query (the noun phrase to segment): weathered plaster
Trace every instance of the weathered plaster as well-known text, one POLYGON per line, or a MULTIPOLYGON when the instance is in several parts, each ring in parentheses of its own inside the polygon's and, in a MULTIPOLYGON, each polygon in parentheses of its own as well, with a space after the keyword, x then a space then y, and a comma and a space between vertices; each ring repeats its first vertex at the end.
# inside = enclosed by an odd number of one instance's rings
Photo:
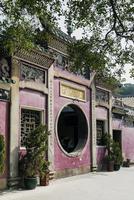
POLYGON ((17 61, 13 58, 12 61, 12 73, 11 77, 15 82, 16 83, 11 86, 11 99, 10 116, 10 178, 14 178, 18 176, 18 152, 19 148, 18 143, 19 123, 19 88, 19 62, 17 61))
POLYGON ((20 96, 20 106, 23 107, 32 108, 44 110, 46 107, 46 100, 45 95, 44 95, 41 93, 37 91, 35 91, 28 89, 22 89, 24 90, 20 90, 19 94, 20 96))
POLYGON ((106 108, 102 107, 96 107, 96 119, 101 120, 107 120, 108 118, 108 113, 106 108))

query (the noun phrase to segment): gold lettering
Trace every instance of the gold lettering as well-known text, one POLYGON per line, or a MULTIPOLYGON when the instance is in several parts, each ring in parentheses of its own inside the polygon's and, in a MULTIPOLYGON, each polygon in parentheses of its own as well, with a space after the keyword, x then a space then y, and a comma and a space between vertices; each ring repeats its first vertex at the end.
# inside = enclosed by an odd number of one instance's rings
POLYGON ((85 101, 86 100, 85 91, 85 90, 74 88, 70 86, 62 84, 61 85, 61 95, 64 96, 76 99, 85 101))

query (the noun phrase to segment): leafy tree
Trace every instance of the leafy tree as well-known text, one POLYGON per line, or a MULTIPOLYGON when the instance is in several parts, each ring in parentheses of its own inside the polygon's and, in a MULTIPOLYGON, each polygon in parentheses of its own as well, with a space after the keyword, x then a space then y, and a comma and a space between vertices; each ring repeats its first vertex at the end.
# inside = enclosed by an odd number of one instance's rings
POLYGON ((33 47, 33 42, 34 44, 36 33, 37 35, 36 29, 39 28, 41 29, 45 27, 47 31, 49 29, 51 28, 56 19, 54 15, 56 13, 60 14, 61 4, 60 0, 7 0, 0 0, 0 8, 1 16, 3 16, 0 20, 0 42, 1 46, 3 46, 7 49, 9 53, 13 53, 15 51, 19 51, 17 50, 21 48, 25 48, 27 49, 33 47), (42 28, 42 24, 43 22, 43 26, 42 28))
POLYGON ((103 53, 95 52, 93 52, 91 47, 92 45, 89 41, 83 40, 78 40, 78 41, 72 44, 71 43, 68 49, 69 55, 69 56, 71 63, 70 67, 72 71, 76 72, 79 74, 81 74, 88 78, 89 78, 91 70, 92 71, 96 71, 96 83, 113 91, 119 87, 120 85, 120 77, 118 73, 121 71, 117 71, 112 73, 111 70, 111 69, 108 64, 107 64, 109 60, 108 56, 104 56, 103 53))
MULTIPOLYGON (((64 7, 66 12, 64 12, 68 26, 68 33, 71 34, 73 28, 82 28, 84 32, 82 40, 72 45, 75 50, 70 52, 74 59, 73 61, 75 66, 74 69, 79 68, 82 72, 84 63, 85 64, 84 68, 94 69, 105 78, 111 77, 112 81, 115 80, 116 76, 120 77, 123 72, 123 67, 125 63, 134 63, 134 59, 133 42, 134 38, 133 15, 134 8, 133 7, 132 0, 83 0, 80 1, 76 0, 7 0, 0 0, 0 11, 2 16, 0 24, 0 45, 6 47, 10 53, 21 48, 29 48, 33 47, 36 40, 43 29, 43 33, 49 32, 52 27, 57 26, 56 21, 57 17, 63 14, 64 7), (78 49, 79 45, 83 48, 78 49), (78 59, 82 57, 82 61, 78 59)), ((133 69, 130 74, 133 76, 133 69)))
MULTIPOLYGON (((80 0, 82 1, 72 0, 74 1, 69 0, 68 5, 69 9, 65 13, 72 22, 70 26, 75 29, 76 28, 83 28, 83 38, 82 42, 86 43, 86 49, 88 45, 88 47, 90 54, 87 59, 87 51, 84 55, 83 48, 78 50, 80 55, 80 50, 82 56, 86 57, 86 63, 88 58, 90 61, 86 67, 89 66, 101 71, 102 61, 102 57, 105 67, 103 66, 106 70, 109 69, 109 74, 111 68, 111 75, 115 77, 118 76, 119 78, 124 71, 123 66, 128 63, 134 64, 134 50, 133 46, 134 36, 134 28, 133 24, 134 18, 133 14, 134 10, 132 0, 126 1, 128 0, 99 0, 101 1, 95 0, 80 0), (97 58, 99 54, 99 59, 97 58), (95 61, 97 63, 94 65, 95 61)), ((77 52, 74 52, 73 59, 77 59, 77 52)), ((133 72, 133 68, 130 75, 134 77, 133 72)), ((77 60, 77 65, 80 66, 78 62, 77 60)))

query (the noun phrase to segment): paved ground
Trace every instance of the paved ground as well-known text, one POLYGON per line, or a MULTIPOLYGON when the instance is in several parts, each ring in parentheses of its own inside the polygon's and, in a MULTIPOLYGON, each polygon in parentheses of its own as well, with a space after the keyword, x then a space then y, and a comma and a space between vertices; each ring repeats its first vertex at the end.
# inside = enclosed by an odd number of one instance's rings
POLYGON ((85 175, 81 175, 73 177, 57 180, 50 184, 49 186, 45 187, 38 187, 34 190, 28 191, 12 191, 3 192, 0 196, 0 200, 134 200, 134 167, 129 167, 131 168, 122 168, 120 171, 116 172, 106 172, 90 173, 85 175))

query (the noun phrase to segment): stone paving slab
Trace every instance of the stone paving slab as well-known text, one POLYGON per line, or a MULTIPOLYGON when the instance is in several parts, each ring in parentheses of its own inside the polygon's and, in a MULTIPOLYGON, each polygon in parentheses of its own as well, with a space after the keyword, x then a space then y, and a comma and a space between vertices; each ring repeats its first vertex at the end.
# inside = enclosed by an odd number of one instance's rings
POLYGON ((102 172, 88 173, 88 174, 71 177, 57 180, 52 182, 49 186, 43 187, 38 187, 34 190, 26 191, 27 190, 19 191, 6 191, 0 194, 0 200, 89 200, 134 200, 134 167, 129 167, 131 168, 121 168, 121 170, 116 172, 102 172))

